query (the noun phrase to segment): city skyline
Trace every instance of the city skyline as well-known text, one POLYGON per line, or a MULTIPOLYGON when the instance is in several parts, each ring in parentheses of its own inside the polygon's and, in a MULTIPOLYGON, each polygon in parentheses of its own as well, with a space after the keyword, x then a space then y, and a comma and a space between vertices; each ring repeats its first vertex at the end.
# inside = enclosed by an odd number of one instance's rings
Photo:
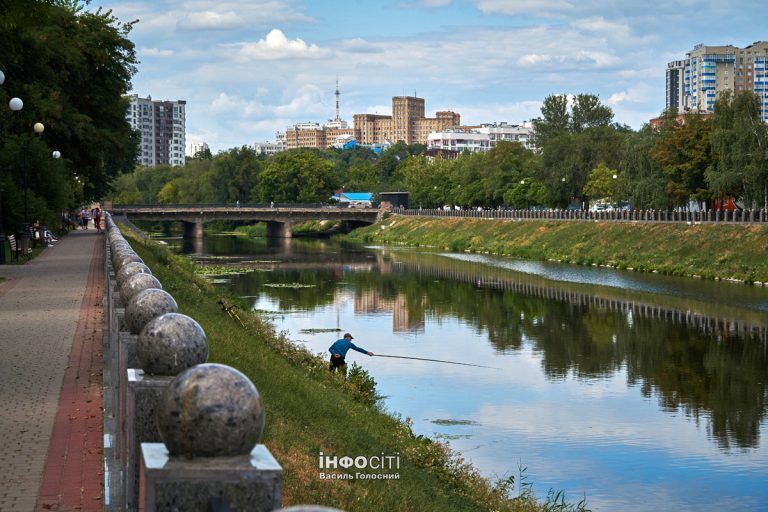
POLYGON ((97 0, 88 7, 110 9, 123 22, 139 19, 131 34, 140 62, 131 93, 158 99, 187 101, 187 143, 206 141, 213 152, 269 139, 295 122, 323 122, 334 117, 336 79, 341 91, 341 117, 349 122, 358 113, 391 115, 390 97, 413 94, 425 99, 427 112, 449 110, 462 113, 462 124, 501 122, 519 123, 539 116, 541 103, 548 94, 593 93, 614 110, 616 121, 636 129, 663 110, 665 102, 665 74, 667 63, 689 53, 696 44, 745 46, 768 37, 761 25, 765 10, 756 0, 724 4, 712 1, 686 0, 664 2, 650 9, 647 2, 546 0, 540 1, 470 0, 378 1, 374 2, 300 1, 135 1, 97 0))

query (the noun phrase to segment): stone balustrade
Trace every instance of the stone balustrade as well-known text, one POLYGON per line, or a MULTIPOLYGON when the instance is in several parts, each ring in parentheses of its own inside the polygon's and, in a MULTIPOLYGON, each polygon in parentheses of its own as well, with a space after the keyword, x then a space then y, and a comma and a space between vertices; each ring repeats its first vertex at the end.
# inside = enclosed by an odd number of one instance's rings
POLYGON ((263 444, 259 444, 264 426, 264 408, 258 390, 244 374, 228 366, 208 363, 208 342, 202 327, 192 318, 178 313, 175 301, 125 240, 111 217, 106 214, 106 226, 104 359, 105 510, 185 511, 194 512, 245 510, 261 512, 280 510, 295 512, 341 512, 332 508, 304 505, 281 509, 282 468, 263 444))

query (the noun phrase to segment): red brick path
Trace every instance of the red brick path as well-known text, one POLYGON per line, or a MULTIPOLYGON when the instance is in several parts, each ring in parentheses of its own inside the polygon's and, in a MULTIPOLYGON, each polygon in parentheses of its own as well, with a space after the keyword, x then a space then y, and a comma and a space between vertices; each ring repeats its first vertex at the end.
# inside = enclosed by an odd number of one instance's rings
POLYGON ((81 305, 79 319, 62 385, 61 393, 35 511, 102 511, 104 504, 103 417, 102 377, 103 367, 102 352, 103 296, 104 274, 103 270, 104 244, 100 239, 95 245, 91 260, 86 291, 81 305))

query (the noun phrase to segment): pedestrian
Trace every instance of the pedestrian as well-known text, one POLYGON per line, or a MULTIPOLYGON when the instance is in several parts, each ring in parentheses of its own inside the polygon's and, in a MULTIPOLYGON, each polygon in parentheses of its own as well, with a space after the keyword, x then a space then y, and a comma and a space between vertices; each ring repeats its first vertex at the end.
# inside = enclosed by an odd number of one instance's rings
POLYGON ((328 348, 331 355, 329 369, 332 372, 346 365, 345 357, 349 349, 351 349, 369 356, 373 356, 373 353, 355 345, 352 342, 353 336, 349 333, 345 333, 343 337, 335 342, 328 348))
POLYGON ((98 233, 101 233, 101 212, 99 208, 95 208, 94 213, 94 224, 96 228, 98 233))

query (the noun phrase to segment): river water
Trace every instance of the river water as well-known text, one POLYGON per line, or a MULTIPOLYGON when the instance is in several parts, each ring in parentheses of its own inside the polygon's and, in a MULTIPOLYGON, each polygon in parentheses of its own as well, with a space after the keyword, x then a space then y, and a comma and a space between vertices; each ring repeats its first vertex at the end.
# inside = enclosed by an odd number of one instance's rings
POLYGON ((232 264, 249 272, 217 277, 213 281, 240 296, 240 305, 269 315, 278 330, 289 330, 290 338, 325 357, 332 342, 347 331, 354 334, 356 344, 375 353, 445 360, 492 367, 486 368, 392 358, 372 357, 350 351, 347 361, 362 364, 376 380, 387 410, 412 419, 414 432, 444 439, 490 478, 519 476, 520 467, 539 497, 550 489, 563 490, 571 503, 585 496, 589 507, 595 511, 702 510, 768 510, 768 462, 766 404, 768 397, 768 288, 595 268, 513 260, 487 256, 387 248, 350 248, 326 241, 287 240, 273 243, 218 235, 195 247, 174 239, 168 242, 205 265, 232 264))

